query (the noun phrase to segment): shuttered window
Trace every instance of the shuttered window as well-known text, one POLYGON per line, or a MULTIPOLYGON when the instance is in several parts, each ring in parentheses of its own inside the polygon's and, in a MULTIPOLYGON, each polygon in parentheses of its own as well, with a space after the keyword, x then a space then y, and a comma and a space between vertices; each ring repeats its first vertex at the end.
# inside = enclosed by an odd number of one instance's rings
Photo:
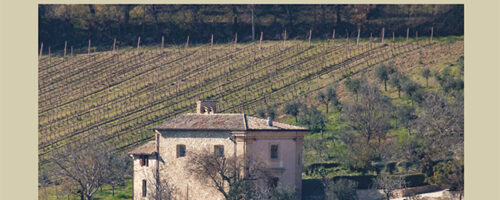
POLYGON ((224 157, 224 146, 222 145, 215 145, 214 148, 214 152, 215 156, 222 157, 224 157))
POLYGON ((146 155, 142 155, 139 157, 140 161, 140 165, 143 166, 148 166, 148 156, 146 155))
POLYGON ((146 197, 147 191, 147 189, 146 180, 143 180, 142 183, 142 196, 145 197, 146 197))
POLYGON ((270 154, 270 158, 274 160, 278 159, 279 151, 278 153, 279 148, 278 150, 278 145, 271 145, 270 154))
POLYGON ((184 145, 177 145, 177 158, 181 157, 185 157, 186 153, 186 146, 184 145))

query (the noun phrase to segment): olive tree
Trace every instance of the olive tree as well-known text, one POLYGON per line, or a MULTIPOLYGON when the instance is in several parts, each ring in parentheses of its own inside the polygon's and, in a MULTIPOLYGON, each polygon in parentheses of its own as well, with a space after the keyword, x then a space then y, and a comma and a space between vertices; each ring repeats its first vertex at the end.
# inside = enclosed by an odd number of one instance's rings
POLYGON ((375 74, 378 79, 383 82, 384 82, 384 91, 387 91, 387 82, 390 78, 390 75, 395 72, 395 68, 390 65, 386 65, 382 64, 375 69, 375 74))
POLYGON ((287 103, 284 108, 284 112, 287 114, 292 115, 295 119, 296 124, 298 122, 298 118, 297 117, 299 113, 300 109, 300 103, 295 101, 294 101, 287 103))
POLYGON ((426 87, 428 87, 428 80, 431 75, 431 72, 429 68, 425 68, 427 69, 422 70, 421 74, 423 78, 424 77, 426 80, 426 87))
POLYGON ((329 87, 326 89, 326 93, 324 93, 321 91, 317 94, 316 99, 320 102, 325 105, 326 109, 326 113, 328 114, 328 110, 330 102, 331 104, 332 102, 334 106, 336 106, 338 105, 338 101, 336 93, 333 87, 329 87))

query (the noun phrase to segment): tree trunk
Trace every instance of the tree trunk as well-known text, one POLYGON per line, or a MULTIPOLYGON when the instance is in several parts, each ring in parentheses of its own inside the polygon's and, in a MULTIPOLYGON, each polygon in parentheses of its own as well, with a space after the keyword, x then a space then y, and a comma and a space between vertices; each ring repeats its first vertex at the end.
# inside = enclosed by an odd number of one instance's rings
POLYGON ((387 80, 384 80, 384 89, 387 93, 387 80))
POLYGON ((401 88, 398 87, 398 98, 400 98, 400 92, 401 88))
POLYGON ((428 86, 428 77, 426 77, 426 89, 428 86))
POLYGON ((115 194, 115 185, 112 185, 112 195, 114 198, 115 194))
POLYGON ((328 111, 328 103, 324 104, 326 105, 326 114, 330 113, 328 111))

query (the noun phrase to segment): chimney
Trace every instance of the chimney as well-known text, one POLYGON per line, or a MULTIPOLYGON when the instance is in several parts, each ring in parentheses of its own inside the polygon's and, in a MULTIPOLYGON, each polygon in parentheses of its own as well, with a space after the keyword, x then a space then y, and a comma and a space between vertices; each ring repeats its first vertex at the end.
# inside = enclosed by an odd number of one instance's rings
POLYGON ((268 117, 267 122, 268 126, 273 126, 273 122, 271 117, 268 117))
POLYGON ((207 99, 201 99, 197 101, 197 114, 215 114, 217 110, 217 100, 207 99))

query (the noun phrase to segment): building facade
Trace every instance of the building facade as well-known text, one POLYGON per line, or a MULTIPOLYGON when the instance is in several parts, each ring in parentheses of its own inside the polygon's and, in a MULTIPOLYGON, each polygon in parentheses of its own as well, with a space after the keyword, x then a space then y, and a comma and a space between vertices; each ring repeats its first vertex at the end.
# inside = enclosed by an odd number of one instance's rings
POLYGON ((302 149, 303 137, 309 132, 307 128, 295 126, 241 114, 233 114, 217 113, 217 106, 215 100, 199 100, 197 104, 197 113, 185 114, 154 127, 155 140, 147 143, 135 149, 129 153, 133 159, 133 181, 134 199, 138 200, 147 199, 153 199, 154 191, 151 189, 157 178, 165 180, 175 188, 175 199, 225 199, 222 195, 215 189, 191 176, 186 167, 190 159, 190 152, 203 151, 213 151, 213 153, 228 157, 233 156, 238 158, 255 160, 266 164, 274 180, 284 185, 295 189, 299 198, 302 190, 301 179, 302 167, 302 149))

